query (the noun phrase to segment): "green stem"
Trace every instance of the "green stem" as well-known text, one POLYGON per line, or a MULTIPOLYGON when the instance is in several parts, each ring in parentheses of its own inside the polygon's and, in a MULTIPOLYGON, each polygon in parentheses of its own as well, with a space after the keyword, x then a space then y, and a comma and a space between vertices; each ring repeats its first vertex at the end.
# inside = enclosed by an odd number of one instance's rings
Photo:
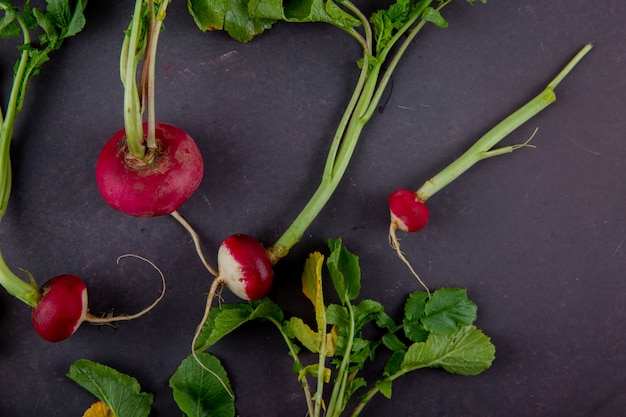
POLYGON ((370 105, 372 96, 375 90, 377 78, 381 63, 377 63, 368 70, 369 55, 366 51, 364 55, 364 65, 355 91, 332 142, 321 181, 316 191, 307 204, 288 228, 272 247, 267 250, 274 263, 286 255, 290 249, 300 240, 305 231, 324 207, 338 186, 346 170, 362 131, 367 121, 357 117, 370 105))
POLYGON ((349 332, 344 355, 338 371, 337 376, 329 402, 327 410, 327 417, 338 417, 345 406, 345 391, 348 378, 349 375, 348 368, 350 361, 350 355, 352 348, 355 335, 355 324, 354 311, 351 304, 347 301, 346 306, 348 310, 350 318, 350 323, 349 332))
MULTIPOLYGON (((361 400, 353 410, 349 417, 355 417, 359 416, 361 412, 368 403, 376 394, 380 392, 380 390, 376 384, 375 386, 365 393, 365 395, 361 397, 361 400)), ((407 371, 401 370, 396 373, 386 378, 385 377, 385 381, 391 382, 403 375, 407 373, 407 371)))
MULTIPOLYGON (((342 5, 360 19, 365 29, 365 40, 361 43, 364 47, 364 53, 361 74, 354 92, 336 131, 328 154, 321 181, 312 197, 289 227, 268 250, 271 260, 275 263, 287 254, 290 249, 301 239, 304 233, 326 204, 336 189, 347 168, 363 129, 371 117, 382 96, 384 90, 401 57, 413 39, 426 22, 422 20, 416 27, 412 29, 408 37, 393 57, 390 66, 379 81, 381 69, 389 52, 423 13, 431 1, 424 1, 423 5, 387 45, 384 49, 380 51, 375 59, 371 60, 373 49, 373 36, 370 23, 350 1, 343 1, 342 5)), ((441 3, 440 8, 450 0, 441 3)))
MULTIPOLYGON (((12 178, 10 159, 10 145, 14 129, 14 125, 15 119, 19 110, 17 106, 20 94, 24 87, 24 79, 29 59, 28 48, 24 48, 21 54, 20 59, 13 81, 5 116, 0 129, 0 221, 6 212, 10 194, 12 178)), ((31 43, 29 31, 21 17, 17 17, 16 19, 23 33, 23 46, 27 46, 31 43)))
POLYGON ((143 131, 142 112, 137 84, 138 52, 142 52, 144 47, 139 44, 144 40, 141 39, 143 0, 136 0, 133 16, 131 23, 130 33, 126 34, 122 49, 121 65, 122 79, 124 87, 124 122, 127 146, 132 156, 140 160, 144 159, 146 155, 146 144, 143 131))
POLYGON ((495 126, 484 135, 462 155, 436 175, 424 183, 416 192, 417 198, 424 202, 437 192, 456 179, 478 161, 504 153, 513 151, 516 147, 508 147, 500 149, 491 149, 513 131, 540 112, 556 100, 554 89, 586 54, 592 48, 592 44, 586 44, 548 85, 543 91, 524 105, 495 126))
MULTIPOLYGON (((290 354, 297 365, 301 368, 303 368, 303 365, 299 358, 298 354, 298 350, 284 331, 281 323, 276 320, 270 316, 265 317, 276 326, 288 347, 290 354)), ((310 388, 307 378, 303 376, 302 383, 305 396, 309 415, 314 417, 314 407, 310 388)))
MULTIPOLYGON (((415 25, 415 21, 422 15, 426 8, 430 5, 431 1, 424 1, 419 9, 414 13, 414 17, 405 23, 405 25, 397 32, 389 43, 388 47, 379 53, 379 60, 385 61, 389 53, 394 50, 394 46, 402 37, 404 40, 398 47, 389 63, 387 68, 382 76, 372 100, 372 105, 369 106, 363 118, 369 120, 373 114, 390 80, 392 75, 401 59, 404 54, 417 35, 426 24, 426 20, 422 19, 415 25), (408 32, 408 35, 404 35, 408 32)), ((451 1, 448 0, 437 6, 437 10, 440 10, 451 1)))
POLYGON ((319 417, 321 413, 323 401, 324 381, 324 374, 327 354, 326 335, 326 328, 321 328, 317 330, 321 333, 320 340, 322 340, 318 357, 317 385, 316 389, 314 410, 313 417, 319 417))
POLYGON ((30 279, 27 283, 14 274, 6 264, 0 251, 0 284, 5 288, 8 293, 34 308, 37 304, 40 298, 40 292, 38 287, 29 273, 28 275, 30 279))
POLYGON ((157 149, 155 131, 156 122, 155 99, 155 75, 157 46, 163 23, 170 0, 163 0, 159 7, 159 9, 155 15, 152 2, 150 2, 150 9, 149 32, 146 53, 144 63, 142 69, 144 76, 142 79, 141 87, 145 94, 142 98, 142 102, 146 102, 147 118, 147 125, 146 144, 149 149, 157 149))

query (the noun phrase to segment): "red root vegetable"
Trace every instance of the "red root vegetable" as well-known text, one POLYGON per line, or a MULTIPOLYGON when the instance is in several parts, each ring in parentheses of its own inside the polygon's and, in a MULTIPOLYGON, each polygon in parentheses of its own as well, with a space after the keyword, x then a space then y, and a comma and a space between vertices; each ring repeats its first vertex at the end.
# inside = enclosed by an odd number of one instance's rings
POLYGON ((163 287, 161 294, 150 306, 138 313, 131 315, 97 317, 90 314, 88 307, 88 294, 86 284, 80 277, 69 274, 60 275, 50 279, 40 288, 40 298, 32 310, 32 323, 39 336, 50 342, 59 342, 68 338, 78 329, 83 322, 94 324, 109 324, 116 321, 131 320, 140 317, 156 306, 163 297, 166 289, 164 276, 158 268, 150 261, 136 255, 124 255, 117 260, 123 257, 132 256, 147 262, 158 271, 161 276, 163 287))
POLYGON ((197 341, 203 327, 208 320, 212 302, 218 288, 225 286, 231 290, 235 295, 245 300, 259 300, 267 296, 270 292, 273 280, 273 264, 267 251, 260 243, 250 236, 243 234, 235 234, 226 238, 222 243, 218 251, 218 273, 211 286, 207 300, 204 315, 197 327, 192 343, 192 353, 201 367, 210 372, 201 362, 197 356, 196 347, 197 341))
POLYGON ((391 218, 389 233, 390 244, 396 251, 398 255, 424 287, 428 290, 402 253, 395 231, 400 230, 407 232, 413 232, 421 230, 426 224, 428 220, 428 210, 425 205, 426 201, 436 193, 452 182, 478 162, 489 158, 510 153, 518 149, 530 146, 529 141, 533 138, 534 134, 524 143, 510 146, 496 147, 503 139, 516 129, 529 120, 556 100, 554 90, 560 83, 578 63, 592 49, 592 44, 587 44, 580 50, 545 88, 535 97, 500 122, 487 132, 460 156, 438 173, 425 182, 416 192, 404 189, 398 190, 392 193, 388 200, 391 218))
MULTIPOLYGON (((101 195, 110 206, 129 215, 140 217, 149 217, 170 214, 179 208, 197 189, 203 177, 204 166, 201 154, 194 140, 184 131, 172 125, 157 122, 155 132, 157 147, 145 161, 133 157, 128 150, 124 128, 116 133, 106 144, 101 151, 96 164, 96 180, 101 195)), ((144 124, 144 132, 148 125, 144 124)))

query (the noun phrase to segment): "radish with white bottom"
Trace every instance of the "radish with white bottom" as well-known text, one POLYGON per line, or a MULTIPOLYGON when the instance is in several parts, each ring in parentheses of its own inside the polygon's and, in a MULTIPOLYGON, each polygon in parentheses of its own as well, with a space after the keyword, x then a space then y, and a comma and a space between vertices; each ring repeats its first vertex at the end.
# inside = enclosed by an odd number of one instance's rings
POLYGON ((493 148, 504 138, 556 100, 554 90, 557 86, 592 48, 592 44, 586 44, 546 87, 541 93, 499 123, 484 135, 472 146, 458 158, 436 175, 428 180, 416 192, 406 189, 398 189, 390 195, 388 201, 390 213, 389 239, 392 247, 400 258, 407 266, 428 292, 427 287, 415 271, 402 252, 396 234, 396 230, 410 233, 419 231, 427 225, 429 214, 426 204, 427 200, 478 162, 492 157, 510 153, 517 149, 527 146, 532 137, 524 143, 517 145, 493 148))
MULTIPOLYGON (((272 284, 266 275, 266 265, 274 265, 288 254, 292 247, 298 243, 308 228, 321 212, 339 185, 347 169, 365 127, 376 112, 393 73, 405 52, 426 24, 430 22, 441 28, 447 25, 439 11, 450 1, 437 3, 435 7, 430 6, 433 1, 422 1, 410 7, 404 14, 398 14, 394 6, 389 10, 379 10, 369 20, 352 2, 341 2, 341 8, 330 2, 332 9, 312 8, 306 1, 299 5, 310 13, 294 14, 298 0, 286 7, 280 3, 263 0, 255 3, 254 12, 272 11, 272 16, 250 16, 251 22, 243 22, 243 31, 228 31, 231 36, 240 41, 246 42, 256 35, 258 26, 252 23, 256 19, 274 20, 281 18, 290 22, 326 22, 343 30, 356 40, 364 52, 359 62, 359 77, 351 97, 331 141, 319 185, 304 207, 275 243, 263 250, 260 243, 251 244, 254 239, 247 237, 245 245, 234 244, 239 241, 231 237, 225 240, 220 249, 221 253, 227 252, 233 256, 219 259, 215 286, 227 285, 237 295, 241 284, 264 287, 272 284), (246 253, 250 247, 255 247, 253 253, 246 253)), ((222 5, 190 0, 190 11, 203 30, 216 28, 203 27, 201 23, 206 17, 207 8, 215 7, 219 9, 222 5)), ((195 354, 195 342, 207 318, 213 296, 213 291, 209 295, 204 317, 197 329, 193 344, 195 354)), ((253 299, 246 293, 243 299, 253 299)), ((214 10, 218 16, 223 10, 214 10)), ((236 13, 241 18, 241 10, 236 13)))

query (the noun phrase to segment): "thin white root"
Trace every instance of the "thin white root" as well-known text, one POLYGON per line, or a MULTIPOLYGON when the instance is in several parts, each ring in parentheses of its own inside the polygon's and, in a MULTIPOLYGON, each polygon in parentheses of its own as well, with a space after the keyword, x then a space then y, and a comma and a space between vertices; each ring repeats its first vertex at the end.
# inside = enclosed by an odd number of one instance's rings
POLYGON ((138 255, 132 254, 126 254, 118 257, 116 261, 118 264, 122 258, 133 257, 141 260, 147 263, 155 269, 160 275, 162 283, 162 290, 160 295, 152 304, 136 314, 115 316, 111 314, 104 317, 97 317, 93 316, 88 313, 85 319, 89 323, 98 325, 109 324, 116 321, 126 321, 135 319, 140 317, 152 310, 164 297, 166 290, 166 282, 163 272, 151 261, 138 255))
POLYGON ((197 327, 192 342, 192 354, 197 363, 206 371, 213 375, 218 380, 230 397, 234 399, 234 395, 220 376, 215 373, 215 372, 204 365, 201 361, 196 350, 196 345, 202 329, 208 320, 212 302, 216 294, 217 289, 223 287, 224 281, 219 276, 216 277, 211 286, 207 299, 203 316, 201 321, 197 327))
POLYGON ((203 264, 208 271, 216 278, 218 274, 217 271, 209 264, 204 255, 201 247, 200 240, 198 235, 193 228, 182 216, 178 211, 175 211, 170 214, 185 228, 192 238, 195 246, 196 251, 203 264))
POLYGON ((513 150, 516 150, 525 147, 530 147, 534 148, 535 146, 530 144, 531 141, 535 136, 538 131, 538 127, 536 127, 530 137, 524 142, 520 144, 514 145, 512 147, 513 150))
POLYGON ((419 276, 404 255, 401 250, 399 241, 396 235, 396 231, 397 227, 393 220, 390 224, 389 233, 389 237, 388 235, 390 245, 396 252, 401 261, 404 262, 414 276, 426 291, 429 298, 431 294, 429 289, 424 282, 419 276))

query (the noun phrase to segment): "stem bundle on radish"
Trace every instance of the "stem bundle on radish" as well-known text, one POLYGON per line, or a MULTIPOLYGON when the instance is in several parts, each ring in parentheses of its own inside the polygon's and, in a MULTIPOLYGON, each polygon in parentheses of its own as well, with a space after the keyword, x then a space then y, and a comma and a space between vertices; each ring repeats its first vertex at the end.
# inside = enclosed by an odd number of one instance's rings
POLYGON ((124 128, 113 135, 100 152, 96 166, 96 181, 102 197, 112 207, 131 216, 150 217, 172 214, 195 192, 202 180, 204 169, 201 153, 194 140, 181 129, 169 124, 157 122, 155 117, 154 86, 156 55, 158 39, 170 0, 136 0, 133 17, 128 30, 125 34, 120 61, 120 74, 124 88, 124 128), (144 109, 147 113, 147 121, 143 121, 144 109))
POLYGON ((400 189, 393 192, 388 199, 390 214, 390 220, 389 237, 391 245, 396 251, 401 260, 406 264, 418 280, 426 287, 401 251, 399 242, 396 235, 396 229, 405 232, 415 232, 420 230, 427 224, 429 213, 425 202, 436 193, 452 182, 479 161, 496 156, 506 154, 527 145, 528 141, 519 145, 507 146, 493 149, 497 144, 513 131, 536 115, 556 100, 554 90, 558 85, 591 49, 593 45, 587 44, 581 49, 546 87, 534 98, 492 128, 464 153, 436 175, 428 180, 415 192, 405 189, 400 189))

